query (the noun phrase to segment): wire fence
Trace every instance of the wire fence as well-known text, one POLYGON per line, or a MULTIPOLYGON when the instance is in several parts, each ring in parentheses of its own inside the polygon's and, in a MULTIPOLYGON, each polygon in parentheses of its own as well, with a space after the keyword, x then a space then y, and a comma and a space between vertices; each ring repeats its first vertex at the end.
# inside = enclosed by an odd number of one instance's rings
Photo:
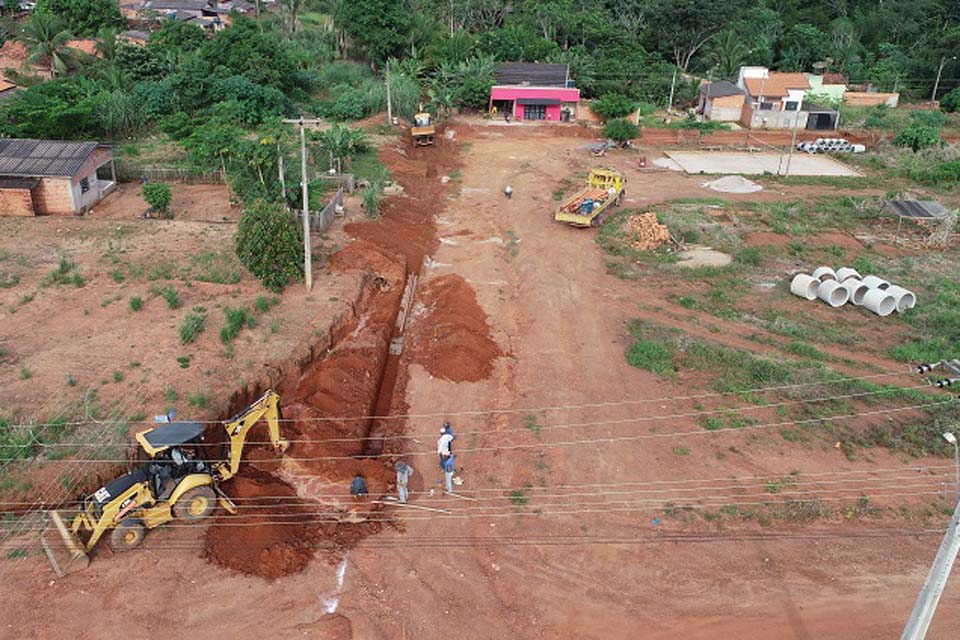
POLYGON ((150 181, 171 182, 190 184, 225 184, 226 180, 222 171, 202 171, 178 167, 134 163, 127 160, 117 159, 115 163, 118 182, 136 181, 146 179, 150 181))

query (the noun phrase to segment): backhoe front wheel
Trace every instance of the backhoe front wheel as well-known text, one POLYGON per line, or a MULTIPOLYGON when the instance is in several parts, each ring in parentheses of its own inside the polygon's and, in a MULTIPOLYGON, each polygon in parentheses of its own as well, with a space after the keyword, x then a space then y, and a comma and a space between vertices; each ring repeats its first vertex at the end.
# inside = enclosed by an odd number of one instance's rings
POLYGON ((188 521, 199 521, 209 516, 215 508, 217 503, 215 494, 213 490, 210 486, 199 486, 185 492, 176 502, 173 507, 174 514, 176 518, 188 521))
POLYGON ((110 537, 110 545, 113 551, 118 552, 122 552, 131 550, 139 546, 143 539, 145 531, 145 527, 139 520, 127 519, 120 522, 112 531, 110 537))

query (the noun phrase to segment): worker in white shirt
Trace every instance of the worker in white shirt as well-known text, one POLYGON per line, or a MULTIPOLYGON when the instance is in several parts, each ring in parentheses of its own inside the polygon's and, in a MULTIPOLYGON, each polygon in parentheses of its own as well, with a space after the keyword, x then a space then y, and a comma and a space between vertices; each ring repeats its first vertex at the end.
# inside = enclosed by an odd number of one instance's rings
POLYGON ((452 455, 452 442, 455 438, 451 425, 449 421, 445 421, 441 429, 441 434, 438 440, 437 450, 440 468, 444 469, 444 462, 446 458, 452 455))

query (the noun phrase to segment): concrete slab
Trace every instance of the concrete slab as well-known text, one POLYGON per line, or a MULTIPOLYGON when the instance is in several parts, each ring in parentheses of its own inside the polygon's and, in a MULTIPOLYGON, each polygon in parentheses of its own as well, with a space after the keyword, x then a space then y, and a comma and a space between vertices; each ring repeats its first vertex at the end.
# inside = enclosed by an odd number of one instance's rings
POLYGON ((764 174, 802 176, 859 176, 856 171, 828 156, 794 152, 789 164, 789 172, 786 171, 788 154, 733 152, 702 152, 672 151, 665 154, 680 165, 687 174, 733 174, 760 175, 764 174))

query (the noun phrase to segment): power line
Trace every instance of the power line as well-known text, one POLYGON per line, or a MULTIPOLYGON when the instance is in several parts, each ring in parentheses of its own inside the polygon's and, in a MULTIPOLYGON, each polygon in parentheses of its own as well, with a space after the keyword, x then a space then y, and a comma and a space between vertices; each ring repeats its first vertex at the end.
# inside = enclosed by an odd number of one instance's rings
MULTIPOLYGON (((829 380, 752 388, 733 391, 726 391, 677 396, 607 401, 589 403, 518 408, 490 408, 456 411, 408 414, 337 416, 331 416, 299 418, 280 418, 285 422, 326 422, 360 420, 394 420, 417 419, 526 413, 530 414, 560 411, 642 405, 660 402, 674 402, 780 391, 823 385, 840 384, 868 381, 895 376, 913 375, 912 370, 890 371, 864 376, 845 376, 829 380)), ((67 423, 32 423, 10 424, 10 428, 31 428, 57 426, 76 426, 90 423, 87 421, 76 421, 67 423)), ((221 424, 224 420, 207 420, 205 421, 191 421, 203 424, 221 424)), ((155 425, 153 421, 131 421, 129 424, 144 424, 155 425)), ((888 390, 891 394, 896 390, 888 390)))
MULTIPOLYGON (((790 420, 759 425, 747 425, 740 427, 726 427, 713 430, 701 429, 694 431, 657 433, 626 436, 616 436, 563 441, 526 443, 459 449, 459 453, 477 453, 526 449, 608 444, 654 439, 673 438, 758 430, 778 427, 857 418, 867 416, 875 416, 942 406, 955 402, 952 398, 943 401, 876 410, 798 420, 790 420)), ((365 458, 382 457, 358 454, 343 456, 283 456, 288 460, 300 462, 344 461, 354 461, 365 458)), ((435 450, 398 452, 396 456, 436 456, 435 450)), ((102 459, 87 459, 91 462, 108 463, 126 463, 127 459, 106 458, 102 459)))

